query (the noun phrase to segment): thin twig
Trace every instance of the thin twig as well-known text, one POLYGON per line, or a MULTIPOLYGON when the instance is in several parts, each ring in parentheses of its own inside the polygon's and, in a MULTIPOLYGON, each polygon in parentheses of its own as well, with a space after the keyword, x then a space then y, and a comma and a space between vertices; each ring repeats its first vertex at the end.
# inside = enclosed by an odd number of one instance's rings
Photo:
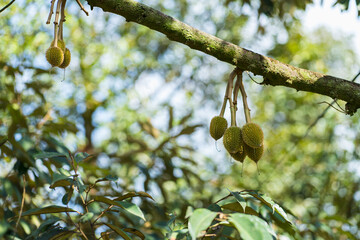
POLYGON ((260 85, 262 84, 262 83, 255 81, 249 73, 247 70, 246 72, 251 80, 256 83, 260 85))
POLYGON ((81 229, 80 226, 75 223, 72 219, 69 213, 67 211, 66 214, 67 215, 71 222, 78 230, 84 237, 86 240, 88 240, 87 236, 85 234, 81 229))
POLYGON ((2 12, 16 1, 14 0, 12 0, 12 1, 3 7, 0 11, 0 14, 2 12))
POLYGON ((249 107, 248 108, 247 98, 247 94, 246 94, 242 79, 242 75, 243 73, 244 72, 240 71, 237 73, 237 77, 240 83, 240 91, 242 96, 244 112, 246 121, 246 123, 250 123, 251 122, 250 111, 251 111, 249 107))
POLYGON ((96 222, 97 221, 105 214, 105 213, 111 209, 114 205, 110 205, 107 209, 103 210, 100 215, 96 218, 92 224, 93 226, 96 222))
POLYGON ((335 98, 333 102, 335 102, 338 107, 344 112, 345 112, 347 111, 343 109, 337 101, 335 98))
POLYGON ((325 101, 321 101, 323 102, 319 102, 318 104, 327 104, 328 105, 337 111, 342 112, 340 113, 344 113, 346 112, 341 109, 337 109, 339 108, 334 107, 332 103, 329 103, 325 101))
POLYGON ((45 115, 40 121, 37 125, 36 128, 38 129, 42 128, 42 127, 47 121, 51 119, 51 115, 53 110, 51 109, 49 109, 49 110, 45 115))
POLYGON ((51 18, 54 12, 53 11, 54 6, 55 2, 55 0, 52 0, 51 3, 51 5, 49 14, 46 24, 50 24, 51 18))
POLYGON ((15 226, 16 230, 20 221, 23 210, 25 198, 26 190, 25 185, 26 187, 26 179, 24 174, 23 176, 23 191, 21 205, 18 219, 15 226))
POLYGON ((88 17, 89 14, 88 13, 83 6, 79 0, 76 0, 82 11, 84 11, 84 12, 88 17))

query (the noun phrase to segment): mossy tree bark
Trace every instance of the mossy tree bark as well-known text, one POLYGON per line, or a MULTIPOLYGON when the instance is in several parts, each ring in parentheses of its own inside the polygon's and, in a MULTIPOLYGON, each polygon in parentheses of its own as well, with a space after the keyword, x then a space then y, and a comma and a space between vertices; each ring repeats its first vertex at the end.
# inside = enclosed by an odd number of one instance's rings
POLYGON ((87 0, 90 6, 102 8, 104 12, 109 12, 123 16, 126 20, 141 24, 166 35, 170 40, 182 43, 190 47, 215 57, 220 60, 231 64, 238 67, 244 71, 249 71, 257 75, 263 76, 264 80, 262 84, 275 86, 279 85, 289 87, 298 90, 312 92, 328 96, 334 99, 344 100, 346 102, 346 108, 347 114, 353 115, 360 106, 360 84, 343 79, 295 67, 278 61, 272 58, 261 55, 228 42, 194 28, 157 10, 132 0, 87 0))

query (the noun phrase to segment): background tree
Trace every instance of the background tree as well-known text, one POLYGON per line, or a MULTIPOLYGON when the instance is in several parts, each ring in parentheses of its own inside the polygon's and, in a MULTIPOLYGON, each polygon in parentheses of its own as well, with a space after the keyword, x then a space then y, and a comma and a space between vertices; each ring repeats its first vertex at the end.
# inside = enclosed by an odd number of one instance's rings
MULTIPOLYGON (((308 133, 308 128, 326 106, 316 103, 329 101, 328 97, 286 88, 260 86, 245 78, 254 120, 264 128, 267 150, 260 163, 261 175, 256 175, 256 165, 246 161, 243 176, 239 164, 233 163, 220 145, 221 152, 217 152, 209 136, 207 126, 212 116, 218 113, 225 89, 225 80, 233 67, 207 55, 171 41, 146 27, 125 21, 122 17, 105 13, 96 8, 86 18, 73 0, 67 3, 68 12, 64 36, 73 55, 72 63, 65 73, 65 81, 62 71, 50 70, 43 57, 52 39, 52 28, 45 24, 50 5, 39 1, 17 1, 0 14, 1 35, 0 54, 0 135, 9 139, 1 138, 1 179, 2 193, 0 214, 3 226, 0 235, 6 238, 15 234, 20 239, 28 237, 43 223, 50 219, 51 215, 25 216, 16 224, 20 208, 23 212, 51 204, 62 205, 60 201, 68 190, 59 188, 49 192, 49 187, 61 175, 73 169, 64 156, 39 158, 39 152, 58 152, 69 157, 68 148, 72 152, 86 152, 94 157, 78 156, 85 159, 79 165, 79 171, 86 186, 109 175, 108 180, 101 183, 88 194, 117 197, 129 192, 147 191, 155 198, 155 203, 149 198, 133 198, 145 214, 146 222, 127 213, 110 212, 106 216, 107 222, 141 230, 148 239, 163 239, 166 234, 176 230, 175 223, 183 223, 191 208, 206 208, 232 191, 255 188, 275 199, 286 209, 291 210, 297 218, 291 220, 297 227, 297 233, 304 238, 335 239, 357 238, 359 226, 359 178, 354 169, 359 158, 359 114, 349 117, 330 109, 308 133)), ((306 6, 304 1, 222 1, 160 1, 146 2, 152 7, 232 43, 249 48, 289 64, 319 72, 350 78, 359 72, 357 58, 346 37, 337 40, 324 28, 312 33, 305 32, 295 14, 301 14, 306 6), (287 41, 279 44, 277 34, 285 34, 287 41), (263 47, 264 39, 270 43, 263 47)), ((286 229, 274 224, 277 236, 293 236, 286 229)), ((68 203, 68 207, 83 210, 75 195, 68 203)), ((59 227, 72 226, 70 222, 50 222, 45 232, 58 223, 59 227)), ((100 214, 104 206, 100 201, 91 210, 100 214)), ((97 235, 108 228, 97 228, 97 235)), ((240 116, 237 121, 245 122, 240 116)))

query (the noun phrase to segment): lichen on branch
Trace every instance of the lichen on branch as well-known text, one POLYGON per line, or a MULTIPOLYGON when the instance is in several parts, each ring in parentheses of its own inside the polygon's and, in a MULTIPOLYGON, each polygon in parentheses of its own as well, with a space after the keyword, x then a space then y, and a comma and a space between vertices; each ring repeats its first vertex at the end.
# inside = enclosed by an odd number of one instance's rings
POLYGON ((108 12, 123 16, 126 20, 141 24, 166 35, 170 40, 182 43, 190 47, 215 57, 220 60, 236 66, 243 71, 249 71, 257 75, 263 76, 264 80, 261 84, 276 86, 285 86, 298 90, 316 93, 328 96, 334 99, 346 101, 346 113, 351 115, 355 113, 360 106, 360 84, 343 79, 319 73, 289 65, 240 47, 236 45, 194 28, 176 19, 150 7, 132 0, 86 0, 91 7, 98 7, 108 12))

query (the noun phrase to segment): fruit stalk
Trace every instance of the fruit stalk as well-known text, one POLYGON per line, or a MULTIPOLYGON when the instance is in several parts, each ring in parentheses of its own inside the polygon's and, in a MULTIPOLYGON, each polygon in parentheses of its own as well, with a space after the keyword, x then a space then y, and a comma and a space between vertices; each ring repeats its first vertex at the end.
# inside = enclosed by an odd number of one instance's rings
POLYGON ((247 94, 246 94, 242 79, 242 77, 243 71, 239 71, 238 73, 237 71, 237 79, 239 82, 240 91, 242 96, 244 112, 246 121, 246 123, 250 123, 251 122, 250 111, 251 111, 248 106, 247 99, 247 94))
POLYGON ((59 26, 59 39, 62 40, 63 40, 63 23, 66 21, 65 16, 65 8, 66 0, 62 0, 61 7, 61 16, 59 26))
POLYGON ((46 24, 50 24, 51 18, 53 14, 53 10, 55 2, 55 0, 52 0, 51 3, 50 11, 48 17, 46 24))
POLYGON ((237 69, 235 68, 230 74, 228 82, 227 90, 226 95, 227 100, 229 101, 231 113, 231 126, 236 126, 236 111, 234 107, 234 105, 232 99, 233 81, 237 73, 237 69))
POLYGON ((58 37, 58 28, 60 9, 62 0, 58 0, 56 10, 54 24, 54 46, 57 47, 58 37))

